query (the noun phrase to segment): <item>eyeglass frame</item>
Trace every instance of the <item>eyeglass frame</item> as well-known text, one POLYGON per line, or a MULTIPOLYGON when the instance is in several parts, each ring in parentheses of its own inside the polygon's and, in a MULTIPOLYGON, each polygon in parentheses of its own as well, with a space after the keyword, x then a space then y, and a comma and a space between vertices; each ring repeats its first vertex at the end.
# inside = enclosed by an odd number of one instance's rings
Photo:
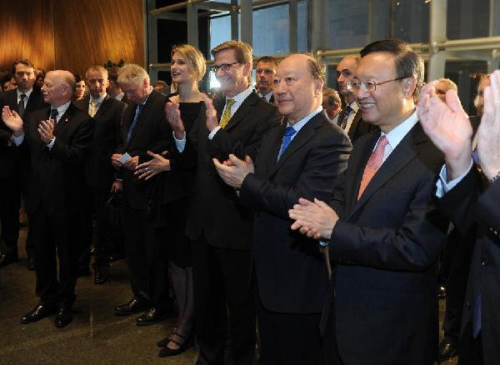
POLYGON ((374 84, 373 89, 374 90, 368 91, 367 86, 366 87, 367 82, 362 82, 358 80, 355 80, 346 82, 346 86, 347 90, 353 93, 357 92, 362 89, 364 89, 364 91, 368 93, 372 93, 375 92, 378 85, 382 85, 391 82, 396 81, 400 81, 407 78, 412 77, 410 76, 402 76, 404 77, 400 77, 393 79, 381 82, 373 81, 369 81, 369 82, 374 84), (357 82, 356 81, 360 84, 358 90, 353 90, 352 87, 353 82, 357 82), (361 85, 366 85, 364 86, 361 85))
POLYGON ((222 64, 220 65, 214 65, 209 67, 210 71, 216 73, 220 70, 221 70, 224 72, 228 72, 234 64, 242 64, 241 62, 235 61, 236 62, 222 64))

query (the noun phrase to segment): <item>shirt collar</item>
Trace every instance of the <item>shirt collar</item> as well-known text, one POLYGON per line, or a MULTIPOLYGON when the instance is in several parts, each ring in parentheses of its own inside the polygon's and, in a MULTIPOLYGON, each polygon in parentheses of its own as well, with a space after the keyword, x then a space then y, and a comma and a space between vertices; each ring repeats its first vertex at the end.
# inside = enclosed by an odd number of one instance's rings
POLYGON ((68 102, 56 108, 52 107, 51 106, 51 110, 53 109, 57 109, 58 113, 57 116, 57 120, 58 120, 65 114, 71 103, 71 101, 68 101, 68 102))
POLYGON ((296 123, 292 126, 287 122, 287 126, 290 126, 298 132, 299 132, 302 127, 304 127, 305 124, 315 116, 321 112, 323 111, 323 107, 321 106, 315 110, 311 113, 296 123))
POLYGON ((107 96, 106 92, 104 95, 96 99, 94 99, 91 95, 89 99, 89 105, 92 101, 96 101, 97 103, 97 105, 101 105, 103 101, 104 101, 107 96))
POLYGON ((16 89, 17 95, 17 99, 20 100, 20 96, 23 94, 27 95, 25 100, 29 99, 29 97, 33 90, 33 88, 31 88, 31 89, 25 92, 21 92, 20 90, 16 89))
POLYGON ((228 99, 232 99, 235 100, 235 103, 240 104, 253 92, 253 90, 252 86, 249 86, 248 88, 233 97, 227 97, 226 95, 226 103, 228 99))
POLYGON ((389 144, 393 151, 401 141, 409 132, 415 125, 419 121, 416 109, 407 119, 392 130, 386 134, 383 131, 381 135, 386 135, 389 144))

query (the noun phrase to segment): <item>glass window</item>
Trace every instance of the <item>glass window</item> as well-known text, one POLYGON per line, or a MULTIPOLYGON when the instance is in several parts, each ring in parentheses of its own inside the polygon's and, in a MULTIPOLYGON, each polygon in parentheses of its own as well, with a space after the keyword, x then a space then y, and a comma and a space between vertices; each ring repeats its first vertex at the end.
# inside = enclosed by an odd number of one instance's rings
MULTIPOLYGON (((447 11, 447 33, 448 39, 464 39, 489 36, 490 0, 476 0, 472 1, 468 0, 448 0, 447 11)), ((497 16, 497 22, 499 17, 497 16)))

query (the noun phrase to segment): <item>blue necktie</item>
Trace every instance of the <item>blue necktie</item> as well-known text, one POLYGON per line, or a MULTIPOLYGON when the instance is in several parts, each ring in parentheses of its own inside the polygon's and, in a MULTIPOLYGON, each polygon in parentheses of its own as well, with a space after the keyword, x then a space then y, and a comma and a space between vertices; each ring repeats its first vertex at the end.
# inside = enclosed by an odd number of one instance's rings
POLYGON ((127 143, 129 143, 134 130, 138 121, 143 105, 138 105, 136 109, 135 116, 133 121, 128 132, 127 137, 127 143))
POLYGON ((478 293, 475 299, 473 307, 472 320, 472 324, 473 338, 477 338, 481 330, 481 293, 478 293))
POLYGON ((288 127, 285 129, 285 133, 282 142, 281 148, 278 157, 278 161, 283 154, 284 154, 291 142, 292 138, 292 137, 296 132, 296 130, 292 127, 288 127))

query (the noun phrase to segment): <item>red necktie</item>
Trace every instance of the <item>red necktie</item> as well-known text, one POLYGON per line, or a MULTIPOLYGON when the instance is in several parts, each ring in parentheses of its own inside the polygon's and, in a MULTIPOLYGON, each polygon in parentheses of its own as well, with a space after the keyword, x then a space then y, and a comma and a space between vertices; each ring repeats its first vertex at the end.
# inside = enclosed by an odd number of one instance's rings
POLYGON ((388 141, 385 135, 382 135, 379 139, 377 146, 371 155, 365 167, 362 178, 359 190, 358 196, 358 200, 359 200, 369 183, 375 174, 382 164, 384 160, 384 156, 385 148, 388 143, 388 141))

